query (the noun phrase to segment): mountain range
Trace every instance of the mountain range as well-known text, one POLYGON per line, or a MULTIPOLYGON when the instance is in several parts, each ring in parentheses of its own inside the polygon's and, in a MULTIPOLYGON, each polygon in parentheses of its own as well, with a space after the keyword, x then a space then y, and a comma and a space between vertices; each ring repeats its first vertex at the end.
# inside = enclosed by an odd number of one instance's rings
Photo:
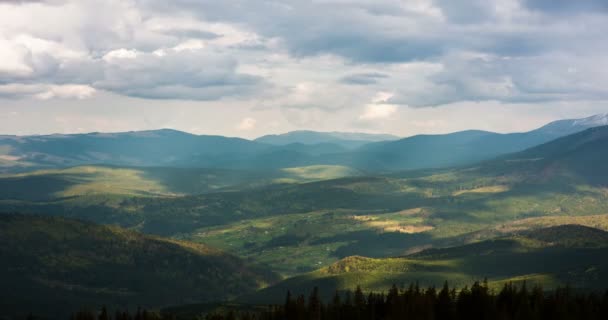
POLYGON ((353 133, 298 131, 281 135, 265 136, 252 141, 244 139, 215 136, 196 135, 168 129, 135 132, 29 136, 0 136, 0 170, 7 172, 30 170, 34 168, 57 168, 90 164, 133 166, 158 166, 264 170, 275 170, 284 168, 317 165, 339 165, 369 172, 385 172, 426 168, 438 168, 464 165, 519 151, 608 122, 608 113, 582 119, 557 121, 530 132, 506 134, 472 130, 440 135, 421 135, 400 139, 394 136, 353 133))
POLYGON ((305 144, 305 145, 326 144, 332 144, 349 149, 354 149, 371 142, 375 142, 397 140, 401 138, 393 135, 383 134, 352 133, 346 132, 326 132, 304 131, 294 131, 283 134, 262 136, 253 141, 274 145, 305 144))

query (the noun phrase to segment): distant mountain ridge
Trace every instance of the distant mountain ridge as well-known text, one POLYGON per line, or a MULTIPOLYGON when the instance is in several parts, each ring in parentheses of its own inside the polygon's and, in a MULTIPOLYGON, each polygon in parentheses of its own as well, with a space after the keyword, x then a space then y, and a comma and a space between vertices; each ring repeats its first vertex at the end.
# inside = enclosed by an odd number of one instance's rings
POLYGON ((364 146, 356 151, 360 154, 354 158, 356 163, 350 164, 355 167, 376 167, 389 171, 444 167, 466 165, 503 155, 517 152, 569 135, 608 123, 608 114, 600 114, 588 118, 556 121, 530 132, 502 134, 484 131, 471 130, 439 135, 419 135, 395 141, 372 143, 364 146))
POLYGON ((265 135, 254 140, 254 141, 264 143, 275 145, 287 145, 295 143, 299 143, 307 145, 322 144, 335 144, 345 148, 353 149, 371 142, 375 142, 393 140, 398 140, 399 137, 387 134, 375 134, 348 132, 320 132, 304 130, 294 131, 282 134, 270 135, 265 135))
POLYGON ((608 157, 608 125, 588 129, 584 131, 563 137, 518 153, 510 154, 493 161, 489 161, 485 166, 504 166, 504 170, 526 170, 531 177, 540 176, 546 179, 558 176, 575 177, 587 183, 607 185, 608 177, 608 166, 606 165, 608 157))
POLYGON ((397 140, 395 136, 359 133, 297 131, 285 134, 264 136, 253 141, 244 139, 205 135, 197 135, 169 129, 112 133, 66 134, 32 136, 0 136, 0 172, 24 171, 39 168, 53 168, 95 164, 106 165, 184 167, 260 170, 275 170, 285 168, 318 165, 338 165, 371 172, 385 172, 466 165, 527 149, 573 133, 608 123, 608 113, 581 119, 555 121, 531 132, 504 134, 475 130, 436 135, 419 135, 397 140))

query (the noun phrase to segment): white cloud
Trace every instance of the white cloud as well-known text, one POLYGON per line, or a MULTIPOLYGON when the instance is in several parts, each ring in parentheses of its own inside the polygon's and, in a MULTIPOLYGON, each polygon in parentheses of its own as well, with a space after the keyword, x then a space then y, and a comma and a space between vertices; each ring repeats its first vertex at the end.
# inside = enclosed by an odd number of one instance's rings
POLYGON ((196 50, 205 48, 205 44, 204 41, 199 40, 195 39, 190 39, 179 44, 172 48, 176 51, 191 50, 196 50))
POLYGON ((241 120, 241 121, 237 126, 237 130, 244 131, 246 131, 254 129, 256 127, 257 121, 256 119, 250 118, 249 117, 241 120))
POLYGON ((386 103, 393 97, 393 93, 383 92, 378 92, 372 99, 372 103, 365 106, 364 112, 359 116, 359 120, 370 121, 374 120, 387 119, 397 112, 398 108, 396 105, 386 103))
POLYGON ((398 107, 394 105, 382 104, 377 105, 369 105, 365 107, 364 114, 360 115, 359 119, 364 120, 370 120, 385 119, 390 117, 396 112, 398 107))
POLYGON ((136 58, 138 54, 136 50, 130 49, 120 48, 122 49, 118 49, 107 52, 102 58, 103 60, 107 62, 111 62, 116 59, 134 59, 136 58))

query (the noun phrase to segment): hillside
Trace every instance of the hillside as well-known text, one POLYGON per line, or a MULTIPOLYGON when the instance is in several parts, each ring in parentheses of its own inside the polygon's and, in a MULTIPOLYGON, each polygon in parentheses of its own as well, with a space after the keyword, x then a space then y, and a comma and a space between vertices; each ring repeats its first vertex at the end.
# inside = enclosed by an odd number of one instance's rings
POLYGON ((351 289, 359 284, 364 290, 387 291, 392 284, 402 285, 417 282, 422 286, 441 286, 446 279, 453 286, 464 286, 476 280, 488 279, 491 287, 499 287, 508 280, 518 282, 526 280, 530 286, 538 282, 548 289, 567 284, 579 288, 595 288, 602 289, 608 286, 608 232, 582 226, 566 225, 480 242, 458 247, 428 250, 408 256, 377 259, 355 256, 345 258, 329 266, 310 273, 292 278, 253 294, 240 297, 240 301, 250 303, 279 302, 289 289, 295 294, 305 293, 317 285, 327 298, 337 290, 351 289))
POLYGON ((553 179, 557 177, 567 177, 571 179, 576 179, 581 182, 604 185, 608 184, 608 167, 605 161, 608 157, 608 126, 593 128, 540 145, 521 152, 505 156, 496 160, 487 162, 483 166, 483 171, 494 171, 501 170, 505 172, 524 174, 528 175, 530 179, 553 179))
POLYGON ((98 166, 89 165, 60 169, 48 169, 16 174, 0 174, 0 201, 47 201, 85 196, 160 197, 171 197, 201 194, 222 191, 247 190, 258 187, 274 184, 282 184, 301 183, 361 175, 361 173, 351 168, 339 166, 311 166, 286 168, 278 170, 258 171, 194 168, 98 166))
POLYGON ((36 314, 64 316, 71 311, 88 306, 97 308, 102 304, 121 308, 142 306, 153 307, 196 302, 224 300, 242 291, 253 291, 278 279, 271 272, 258 268, 247 267, 243 261, 233 256, 203 245, 144 235, 116 227, 102 226, 70 219, 4 214, 0 218, 0 266, 3 271, 0 275, 2 286, 0 308, 4 315, 24 315, 31 311, 36 314))

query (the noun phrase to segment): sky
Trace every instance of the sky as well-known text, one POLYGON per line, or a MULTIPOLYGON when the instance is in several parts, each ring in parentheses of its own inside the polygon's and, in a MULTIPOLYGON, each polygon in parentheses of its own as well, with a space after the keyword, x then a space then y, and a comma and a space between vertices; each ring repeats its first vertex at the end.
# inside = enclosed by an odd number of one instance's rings
POLYGON ((266 134, 300 130, 388 133, 403 136, 425 133, 445 133, 468 129, 508 132, 528 131, 555 119, 578 118, 608 111, 608 0, 375 0, 97 0, 0 0, 0 134, 34 134, 125 131, 170 128, 201 134, 211 134, 252 138, 266 134))

